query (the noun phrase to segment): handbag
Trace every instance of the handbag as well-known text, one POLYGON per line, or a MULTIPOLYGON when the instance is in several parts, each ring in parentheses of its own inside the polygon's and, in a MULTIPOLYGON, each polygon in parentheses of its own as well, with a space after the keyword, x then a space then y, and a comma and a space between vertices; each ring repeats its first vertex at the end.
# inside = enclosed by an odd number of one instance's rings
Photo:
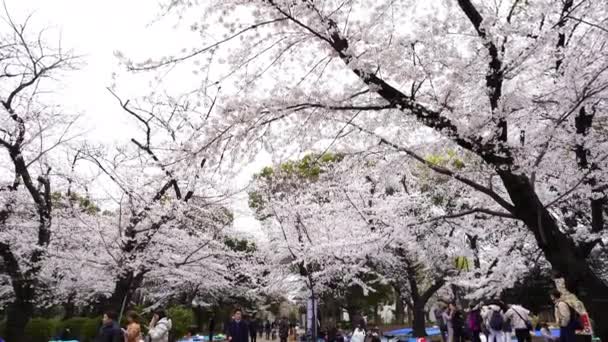
POLYGON ((530 331, 534 330, 533 329, 533 326, 530 320, 529 319, 527 320, 522 317, 522 316, 516 309, 512 308, 513 311, 525 322, 526 328, 530 331))

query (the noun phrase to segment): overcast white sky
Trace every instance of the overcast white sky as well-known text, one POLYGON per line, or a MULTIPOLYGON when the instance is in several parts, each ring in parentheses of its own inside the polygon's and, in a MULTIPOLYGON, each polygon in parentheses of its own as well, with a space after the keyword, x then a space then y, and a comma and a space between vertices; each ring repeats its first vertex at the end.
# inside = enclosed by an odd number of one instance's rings
MULTIPOLYGON (((109 144, 127 139, 133 124, 119 109, 115 100, 105 88, 113 84, 112 73, 120 70, 114 51, 120 51, 137 60, 142 60, 148 57, 165 55, 180 50, 189 42, 195 43, 196 36, 183 29, 174 29, 171 19, 157 21, 159 7, 156 0, 107 0, 103 1, 83 0, 3 0, 14 22, 22 22, 28 14, 33 14, 30 25, 37 30, 45 27, 51 29, 48 36, 53 37, 61 36, 63 49, 72 49, 75 54, 83 56, 81 69, 62 79, 63 87, 57 90, 57 98, 64 107, 82 114, 86 126, 89 130, 87 135, 90 139, 109 144)), ((247 207, 246 194, 242 193, 234 202, 235 218, 235 228, 259 236, 259 225, 252 217, 247 207)), ((252 174, 271 162, 270 156, 263 154, 253 164, 248 166, 234 182, 235 187, 241 188, 250 180, 252 174)), ((127 98, 147 94, 136 81, 130 81, 126 78, 121 78, 118 87, 121 97, 127 98)))

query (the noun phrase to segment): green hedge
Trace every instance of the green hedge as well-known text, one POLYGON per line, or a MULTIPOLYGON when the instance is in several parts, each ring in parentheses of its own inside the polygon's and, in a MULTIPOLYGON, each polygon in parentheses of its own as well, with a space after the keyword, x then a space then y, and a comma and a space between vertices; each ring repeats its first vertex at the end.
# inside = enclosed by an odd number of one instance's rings
POLYGON ((193 313, 191 309, 183 306, 175 306, 167 309, 167 316, 171 319, 172 323, 171 336, 178 338, 180 338, 185 335, 189 327, 194 324, 194 317, 193 313))
MULTIPOLYGON (((60 335, 64 330, 69 328, 70 332, 70 336, 82 342, 92 342, 97 334, 101 323, 101 317, 94 318, 82 317, 74 317, 63 321, 59 319, 34 318, 27 324, 24 335, 23 342, 35 342, 48 341, 60 335)), ((167 315, 172 321, 171 336, 178 338, 185 335, 189 327, 195 324, 194 316, 192 311, 189 307, 183 306, 174 306, 167 309, 167 315)), ((143 315, 141 325, 144 332, 146 331, 149 313, 147 315, 143 315)), ((5 321, 0 321, 0 336, 3 336, 6 323, 5 321)))
POLYGON ((48 341, 55 336, 60 324, 60 320, 54 319, 35 318, 30 320, 26 326, 24 336, 25 341, 31 342, 48 341))
POLYGON ((24 342, 35 342, 48 341, 53 339, 62 333, 64 330, 69 328, 70 332, 70 337, 78 340, 82 342, 92 342, 97 334, 101 322, 101 318, 95 318, 76 317, 63 321, 56 319, 34 318, 26 325, 24 336, 24 342))
POLYGON ((75 317, 61 322, 59 328, 56 332, 56 334, 60 334, 62 332, 66 329, 70 329, 70 336, 75 338, 81 341, 90 341, 94 339, 97 333, 99 327, 101 323, 100 319, 96 318, 75 317))

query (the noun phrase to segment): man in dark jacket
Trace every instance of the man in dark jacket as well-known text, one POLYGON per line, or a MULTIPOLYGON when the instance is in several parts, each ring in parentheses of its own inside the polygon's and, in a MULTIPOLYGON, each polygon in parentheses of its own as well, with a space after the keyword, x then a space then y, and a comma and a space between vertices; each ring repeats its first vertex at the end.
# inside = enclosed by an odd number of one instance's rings
POLYGON ((232 322, 231 321, 227 330, 228 342, 249 342, 249 330, 247 325, 242 319, 242 311, 238 308, 234 313, 232 322))
POLYGON ((255 317, 252 317, 249 322, 248 329, 249 327, 250 337, 250 341, 252 342, 256 342, 257 340, 258 327, 258 323, 255 317))
POLYGON ((117 322, 117 316, 116 312, 110 311, 106 311, 103 316, 102 323, 103 323, 95 340, 95 342, 124 342, 123 334, 117 322))
POLYGON ((286 317, 283 317, 279 323, 279 334, 280 342, 287 342, 287 341, 289 334, 289 325, 286 317))

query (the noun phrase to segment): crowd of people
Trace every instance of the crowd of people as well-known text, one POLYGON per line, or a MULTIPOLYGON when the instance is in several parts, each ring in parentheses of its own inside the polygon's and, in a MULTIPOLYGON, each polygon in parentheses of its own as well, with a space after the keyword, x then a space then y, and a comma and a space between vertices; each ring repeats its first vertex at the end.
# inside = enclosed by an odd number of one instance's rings
MULTIPOLYGON (((167 317, 164 310, 155 310, 148 326, 147 334, 143 334, 139 316, 134 312, 127 312, 126 317, 127 323, 124 329, 120 327, 117 314, 112 311, 105 311, 102 320, 102 325, 94 342, 172 342, 176 339, 171 335, 172 323, 171 319, 167 317)), ((260 339, 266 333, 266 340, 275 340, 278 334, 280 342, 287 342, 289 336, 295 334, 295 325, 289 324, 286 317, 282 318, 271 323, 268 319, 260 324, 254 316, 244 320, 242 310, 236 309, 229 320, 225 325, 224 330, 227 342, 256 342, 259 334, 260 339)), ((190 327, 181 340, 189 341, 197 336, 197 327, 190 327)), ((213 341, 213 327, 210 326, 209 341, 213 341)))
POLYGON ((121 328, 118 321, 118 315, 113 311, 106 311, 103 316, 102 321, 102 325, 94 342, 140 342, 144 341, 149 342, 169 342, 172 325, 172 321, 167 316, 164 310, 160 309, 153 312, 152 318, 148 325, 147 334, 144 336, 141 328, 139 316, 134 312, 128 312, 126 316, 127 320, 127 324, 125 328, 121 328))
MULTIPOLYGON (((466 341, 481 342, 481 334, 485 336, 487 342, 510 342, 514 335, 518 342, 531 342, 532 331, 538 328, 546 342, 551 342, 558 339, 551 334, 548 323, 540 322, 537 327, 533 326, 529 310, 521 305, 507 305, 499 300, 481 304, 471 305, 468 310, 463 310, 453 303, 440 303, 434 313, 435 318, 441 332, 443 342, 461 342, 466 341)), ((555 321, 558 325, 560 330, 559 342, 575 342, 575 331, 582 328, 580 324, 580 318, 572 306, 562 300, 560 292, 555 291, 550 295, 555 305, 555 321)))
POLYGON ((244 320, 242 311, 238 309, 234 311, 230 322, 227 325, 226 333, 228 342, 256 342, 258 335, 261 339, 265 333, 266 340, 275 340, 278 334, 280 342, 287 342, 289 336, 294 334, 295 325, 289 323, 286 317, 284 317, 271 323, 269 320, 261 323, 254 317, 244 320))
MULTIPOLYGON (((468 310, 463 310, 453 303, 440 302, 433 313, 443 342, 481 342, 484 335, 487 342, 510 342, 514 336, 518 342, 532 342, 531 331, 539 329, 546 342, 575 342, 575 331, 582 328, 580 317, 576 310, 561 298, 560 292, 555 291, 550 295, 555 305, 555 321, 560 330, 560 338, 553 337, 547 322, 539 322, 535 328, 532 323, 531 312, 522 305, 508 305, 500 301, 493 301, 469 306, 468 310)), ((144 335, 139 316, 134 312, 127 312, 126 317, 126 326, 121 329, 116 312, 106 311, 103 316, 102 323, 95 342, 171 342, 176 339, 171 335, 172 322, 163 309, 155 310, 144 335)), ((290 324, 286 317, 273 321, 258 321, 254 316, 244 319, 242 310, 236 309, 224 328, 227 342, 257 342, 258 336, 268 341, 276 340, 278 335, 279 342, 287 342, 290 336, 297 340, 297 328, 295 324, 290 324)), ((367 331, 359 323, 349 335, 336 328, 320 333, 319 337, 328 342, 381 342, 382 334, 377 327, 367 331)), ((196 336, 196 327, 189 329, 183 339, 189 341, 196 336)), ((213 323, 210 323, 209 341, 213 341, 213 323)))

